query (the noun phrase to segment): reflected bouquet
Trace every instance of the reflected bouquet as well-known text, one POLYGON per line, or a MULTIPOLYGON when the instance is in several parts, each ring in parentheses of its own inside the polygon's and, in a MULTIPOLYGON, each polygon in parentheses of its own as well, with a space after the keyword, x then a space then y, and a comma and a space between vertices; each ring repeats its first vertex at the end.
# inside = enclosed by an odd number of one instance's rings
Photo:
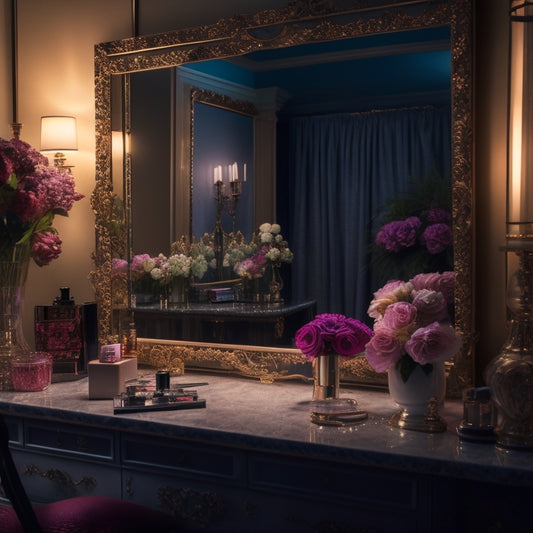
POLYGON ((451 324, 451 308, 453 303, 455 280, 454 272, 419 274, 407 282, 401 281, 390 281, 375 293, 367 312, 374 320, 374 335, 366 346, 366 357, 371 367, 377 372, 384 372, 396 364, 405 383, 414 369, 418 364, 427 373, 432 371, 432 362, 447 359, 455 355, 461 346, 461 338, 451 324))
POLYGON ((55 215, 67 216, 74 203, 84 197, 75 191, 74 180, 69 174, 49 165, 47 159, 28 144, 18 139, 0 139, 0 260, 12 261, 17 245, 29 244, 30 252, 37 265, 45 266, 60 255, 62 242, 53 226, 55 215))
POLYGON ((373 336, 373 331, 367 326, 358 320, 339 314, 326 313, 318 315, 311 321, 297 330, 295 337, 295 344, 310 361, 322 355, 339 355, 350 358, 364 351, 365 346, 373 336))
POLYGON ((250 246, 256 252, 249 257, 235 264, 234 270, 241 278, 250 279, 255 279, 263 277, 269 265, 279 266, 283 263, 292 263, 294 256, 287 243, 284 239, 281 233, 281 228, 279 224, 263 223, 254 237, 250 246))

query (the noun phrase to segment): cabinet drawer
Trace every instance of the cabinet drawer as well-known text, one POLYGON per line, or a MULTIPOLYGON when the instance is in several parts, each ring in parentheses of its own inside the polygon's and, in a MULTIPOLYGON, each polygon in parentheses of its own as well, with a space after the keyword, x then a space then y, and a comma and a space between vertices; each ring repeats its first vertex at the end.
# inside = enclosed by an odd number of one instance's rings
POLYGON ((408 476, 340 463, 303 460, 254 455, 250 460, 250 487, 272 490, 278 492, 284 490, 314 497, 334 498, 337 502, 351 503, 358 502, 368 505, 373 505, 399 509, 403 511, 413 511, 417 509, 420 492, 417 480, 408 476))
POLYGON ((202 474, 235 481, 244 481, 244 458, 239 452, 221 447, 215 447, 198 444, 189 445, 177 440, 165 439, 158 440, 157 437, 148 439, 131 436, 125 436, 122 443, 122 461, 124 465, 151 467, 157 467, 169 471, 193 474, 202 474))
POLYGON ((157 470, 141 471, 126 467, 123 471, 123 499, 143 504, 170 514, 176 517, 181 525, 189 531, 227 532, 232 531, 257 531, 252 527, 241 527, 239 522, 245 512, 245 506, 246 490, 241 487, 232 487, 225 482, 206 478, 182 476, 178 473, 161 472, 157 470))
POLYGON ((120 469, 109 464, 100 464, 93 462, 76 459, 61 458, 42 454, 30 453, 23 450, 13 450, 13 458, 27 493, 34 503, 46 503, 73 497, 89 495, 107 496, 120 498, 121 492, 121 480, 120 469))
POLYGON ((69 426, 55 423, 27 422, 25 428, 25 441, 27 449, 52 452, 58 452, 63 455, 70 454, 81 457, 92 458, 111 461, 115 459, 115 442, 114 433, 102 429, 98 430, 84 427, 69 426))

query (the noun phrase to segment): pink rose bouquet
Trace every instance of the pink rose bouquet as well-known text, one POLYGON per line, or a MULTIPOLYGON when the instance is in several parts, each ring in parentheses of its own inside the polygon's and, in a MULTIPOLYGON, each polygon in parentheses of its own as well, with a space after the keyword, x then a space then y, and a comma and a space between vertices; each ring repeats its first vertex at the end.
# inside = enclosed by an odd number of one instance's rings
POLYGON ((295 344, 309 360, 324 355, 338 354, 345 357, 352 357, 364 351, 365 346, 374 334, 370 328, 358 320, 339 314, 332 314, 326 313, 318 315, 310 322, 301 327, 295 334, 295 344))
POLYGON ((396 364, 405 382, 416 365, 420 365, 426 373, 432 371, 432 362, 448 359, 456 354, 461 345, 461 339, 451 324, 451 316, 450 309, 453 304, 454 272, 419 274, 407 282, 399 281, 392 281, 376 292, 367 312, 374 320, 374 335, 366 345, 366 357, 371 367, 377 372, 384 372, 396 364))
POLYGON ((67 173, 48 165, 48 160, 28 144, 18 139, 0 139, 0 259, 8 261, 12 260, 17 245, 27 244, 36 263, 40 266, 47 265, 61 254, 61 241, 53 224, 55 215, 67 216, 76 201, 84 197, 76 192, 73 178, 67 173))

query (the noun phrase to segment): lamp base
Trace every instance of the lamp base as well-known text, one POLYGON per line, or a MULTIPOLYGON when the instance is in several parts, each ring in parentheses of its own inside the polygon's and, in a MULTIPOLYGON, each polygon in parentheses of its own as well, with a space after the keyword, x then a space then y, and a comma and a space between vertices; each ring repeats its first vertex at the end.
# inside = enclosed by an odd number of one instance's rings
POLYGON ((533 249, 531 241, 520 241, 506 248, 518 255, 519 263, 518 269, 512 276, 508 287, 507 304, 513 314, 509 335, 499 355, 490 362, 485 372, 485 380, 491 390, 491 394, 497 407, 498 419, 496 426, 497 446, 502 448, 523 449, 533 449, 533 323, 532 319, 533 305, 533 249))

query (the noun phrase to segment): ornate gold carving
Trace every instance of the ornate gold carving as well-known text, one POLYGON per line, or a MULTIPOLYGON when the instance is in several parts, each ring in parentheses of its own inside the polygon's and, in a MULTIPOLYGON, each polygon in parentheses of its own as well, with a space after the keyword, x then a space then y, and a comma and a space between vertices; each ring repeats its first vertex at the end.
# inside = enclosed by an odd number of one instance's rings
POLYGON ((77 481, 74 481, 69 474, 58 469, 50 469, 43 471, 33 464, 30 464, 25 466, 24 475, 30 476, 37 475, 64 486, 73 487, 83 486, 87 489, 94 489, 97 485, 96 480, 92 477, 84 476, 77 481))
POLYGON ((253 116, 259 114, 256 108, 252 103, 240 100, 236 100, 225 95, 219 94, 213 91, 203 89, 193 88, 191 91, 191 99, 193 103, 196 102, 207 104, 246 115, 253 116))
POLYGON ((216 517, 222 514, 225 509, 224 501, 216 492, 210 491, 202 491, 186 487, 177 488, 168 486, 163 486, 157 489, 158 500, 162 509, 170 512, 176 518, 185 521, 189 525, 194 524, 198 526, 205 527, 211 524, 216 517))
POLYGON ((265 383, 271 383, 277 380, 296 379, 311 380, 311 374, 310 365, 303 354, 297 349, 290 349, 278 350, 266 347, 214 344, 178 341, 162 341, 154 339, 138 339, 138 363, 167 370, 178 375, 183 374, 185 366, 191 369, 210 370, 215 372, 236 373, 243 376, 255 378, 265 383))
MULTIPOLYGON (((295 0, 284 8, 267 10, 251 15, 236 15, 213 24, 154 35, 131 38, 97 45, 95 51, 96 141, 96 185, 91 199, 95 217, 96 244, 95 269, 91 274, 98 306, 99 338, 101 342, 117 333, 113 328, 113 290, 111 282, 112 262, 115 252, 113 241, 113 189, 111 175, 111 81, 113 76, 150 69, 175 67, 188 62, 229 57, 263 49, 293 46, 300 44, 447 25, 451 26, 452 85, 451 90, 452 112, 452 184, 454 247, 454 267, 457 278, 455 301, 455 325, 464 338, 462 349, 456 357, 448 379, 448 395, 459 397, 463 388, 471 386, 474 378, 473 248, 472 105, 472 0, 435 0, 424 2, 417 0, 364 0, 353 2, 346 9, 342 0, 295 0), (260 36, 259 31, 272 30, 267 38, 260 36)), ((260 361, 262 349, 247 347, 220 348, 208 347, 200 349, 192 344, 171 348, 159 344, 160 355, 150 349, 150 359, 176 364, 181 357, 185 364, 213 364, 222 367, 233 365, 240 372, 257 377, 280 374, 265 370, 260 361)), ((350 363, 344 374, 348 381, 368 385, 383 384, 385 377, 365 368, 366 360, 350 363)), ((299 355, 294 350, 265 352, 269 362, 293 360, 299 355)))

